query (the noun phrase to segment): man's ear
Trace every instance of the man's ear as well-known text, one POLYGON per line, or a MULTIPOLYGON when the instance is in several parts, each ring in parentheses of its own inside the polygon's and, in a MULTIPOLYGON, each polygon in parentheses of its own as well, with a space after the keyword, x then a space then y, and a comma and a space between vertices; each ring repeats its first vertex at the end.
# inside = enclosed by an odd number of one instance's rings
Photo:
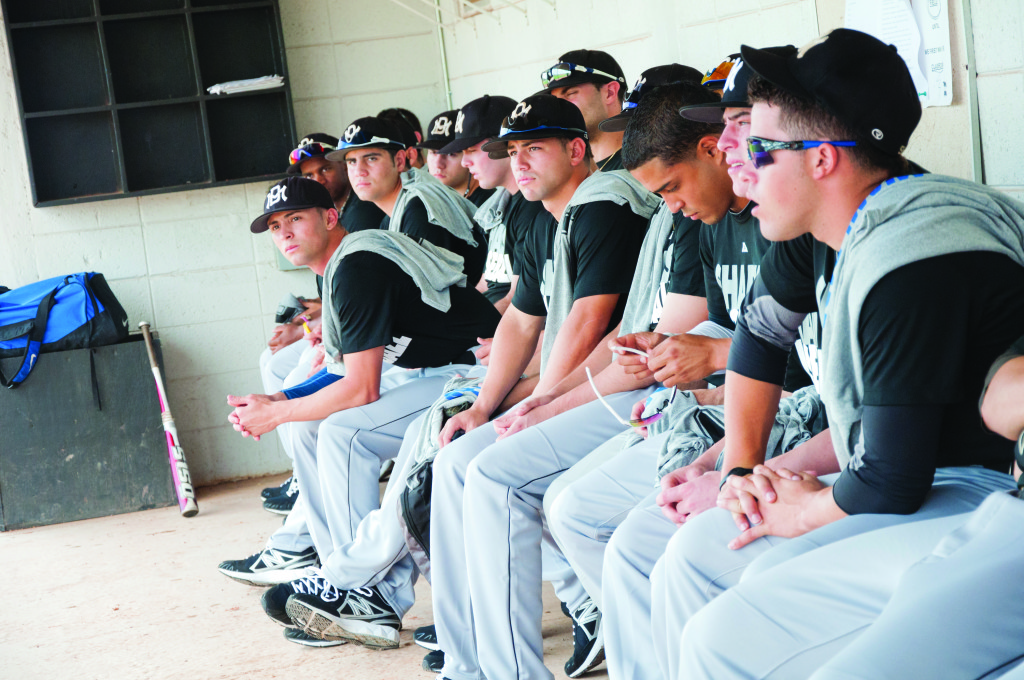
POLYGON ((842 161, 840 154, 839 148, 829 144, 825 144, 815 148, 805 151, 805 155, 810 157, 807 160, 809 165, 808 170, 814 179, 823 179, 834 173, 842 161))
POLYGON ((719 137, 715 135, 706 135, 698 141, 697 148, 697 154, 700 159, 713 159, 720 155, 724 156, 718 148, 719 137))
POLYGON ((336 228, 340 225, 339 219, 339 215, 337 210, 333 208, 325 210, 326 221, 327 223, 327 229, 332 230, 336 228))
POLYGON ((570 153, 570 160, 573 166, 575 166, 585 161, 587 142, 578 137, 570 140, 568 149, 570 153))
POLYGON ((399 172, 407 171, 411 166, 407 152, 405 149, 396 151, 394 158, 395 165, 399 172))
POLYGON ((612 81, 600 87, 603 102, 607 105, 613 104, 617 106, 619 105, 619 100, 618 96, 622 86, 618 81, 612 81))

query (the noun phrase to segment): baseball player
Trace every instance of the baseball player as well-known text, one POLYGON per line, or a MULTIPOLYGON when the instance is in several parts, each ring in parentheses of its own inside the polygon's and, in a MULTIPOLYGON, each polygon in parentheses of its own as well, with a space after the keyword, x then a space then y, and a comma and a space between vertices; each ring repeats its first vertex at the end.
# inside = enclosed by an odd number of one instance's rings
MULTIPOLYGON (((492 334, 500 316, 481 294, 466 287, 459 257, 430 244, 420 244, 407 235, 373 230, 350 235, 337 223, 337 215, 323 186, 302 178, 292 178, 274 186, 268 194, 263 215, 250 227, 255 233, 270 230, 276 245, 293 263, 305 264, 325 277, 324 341, 328 368, 302 384, 278 394, 229 397, 234 425, 245 435, 259 436, 285 422, 313 424, 313 441, 296 447, 295 470, 303 490, 306 518, 317 554, 330 555, 336 545, 349 543, 360 520, 379 505, 378 479, 381 461, 396 456, 405 428, 432 400, 449 377, 469 370, 475 362, 470 350, 479 336, 492 334), (381 380, 384 363, 404 369, 397 378, 381 380)), ((309 572, 296 568, 311 565, 316 553, 292 555, 279 550, 268 558, 266 550, 250 558, 254 564, 222 565, 222 573, 252 583, 267 584, 292 580, 309 572)), ((292 429, 305 437, 310 427, 292 429)), ((267 547, 274 551, 274 536, 267 547)))
MULTIPOLYGON (((893 48, 857 30, 838 29, 786 57, 744 46, 743 62, 759 76, 750 86, 753 105, 748 146, 751 158, 750 188, 765 235, 783 241, 808 233, 840 252, 825 308, 822 397, 829 412, 831 443, 843 470, 834 480, 787 469, 727 470, 722 477, 735 494, 687 524, 674 536, 652 576, 655 630, 664 630, 667 657, 677 658, 677 677, 799 677, 810 673, 877 615, 899 573, 931 550, 943 533, 943 519, 975 508, 990 492, 1013 487, 1008 470, 1013 448, 981 427, 972 411, 988 365, 1022 330, 1020 290, 1022 207, 992 190, 952 178, 910 175, 902 153, 920 117, 920 105, 906 66, 893 48)), ((757 446, 744 449, 744 455, 758 455, 757 446)))

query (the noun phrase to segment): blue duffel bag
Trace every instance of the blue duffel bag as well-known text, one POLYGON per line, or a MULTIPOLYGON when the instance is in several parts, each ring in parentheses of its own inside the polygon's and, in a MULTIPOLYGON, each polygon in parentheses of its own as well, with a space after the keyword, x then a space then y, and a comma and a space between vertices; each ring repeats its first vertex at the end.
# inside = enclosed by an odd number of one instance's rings
POLYGON ((27 378, 42 353, 115 344, 128 337, 127 314, 110 289, 101 273, 84 272, 44 280, 15 289, 0 286, 0 358, 24 357, 20 367, 12 379, 7 379, 0 370, 0 385, 14 389, 27 378))

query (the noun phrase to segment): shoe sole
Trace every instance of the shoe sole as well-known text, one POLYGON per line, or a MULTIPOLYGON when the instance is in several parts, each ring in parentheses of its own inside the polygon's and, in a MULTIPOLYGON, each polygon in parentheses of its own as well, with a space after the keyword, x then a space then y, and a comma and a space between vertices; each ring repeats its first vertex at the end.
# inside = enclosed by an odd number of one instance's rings
POLYGON ((399 631, 389 627, 353 619, 342 619, 334 618, 323 612, 290 598, 286 605, 286 612, 298 627, 313 637, 329 640, 346 640, 356 642, 370 648, 379 649, 396 649, 399 645, 399 631))
POLYGON ((436 642, 429 642, 423 641, 414 637, 414 643, 424 649, 431 651, 436 651, 440 650, 440 645, 436 642))
POLYGON ((282 515, 287 515, 291 512, 292 508, 282 509, 270 508, 265 505, 264 504, 263 509, 273 514, 282 515))
POLYGON ((297 640, 289 637, 285 637, 286 641, 303 646, 316 648, 340 646, 341 645, 347 644, 348 640, 323 640, 315 638, 310 638, 306 640, 297 640))
POLYGON ((289 569, 268 571, 255 574, 234 571, 218 567, 219 572, 232 579, 247 585, 258 587, 266 587, 293 581, 297 579, 312 576, 314 572, 314 565, 289 569))

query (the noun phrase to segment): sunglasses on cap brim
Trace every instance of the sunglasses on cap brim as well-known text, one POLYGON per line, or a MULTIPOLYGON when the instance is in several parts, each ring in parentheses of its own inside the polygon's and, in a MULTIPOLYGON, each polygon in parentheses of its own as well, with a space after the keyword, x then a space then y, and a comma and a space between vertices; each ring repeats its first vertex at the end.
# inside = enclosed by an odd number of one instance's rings
POLYGON ((624 78, 596 69, 568 62, 561 62, 551 67, 542 73, 541 78, 543 87, 548 88, 554 83, 574 75, 581 74, 590 74, 609 79, 611 81, 619 82, 625 84, 624 78))
POLYGON ((714 89, 719 89, 723 87, 735 65, 734 60, 726 60, 707 72, 701 81, 701 85, 714 89))
POLYGON ((780 141, 772 140, 754 136, 747 136, 747 142, 748 156, 756 170, 775 163, 771 151, 786 150, 800 151, 815 148, 827 144, 839 147, 852 147, 858 144, 854 141, 808 140, 780 141))
POLYGON ((322 143, 315 142, 309 144, 303 145, 293 150, 289 155, 289 163, 293 165, 307 159, 317 156, 326 155, 328 152, 336 150, 337 147, 322 143))

